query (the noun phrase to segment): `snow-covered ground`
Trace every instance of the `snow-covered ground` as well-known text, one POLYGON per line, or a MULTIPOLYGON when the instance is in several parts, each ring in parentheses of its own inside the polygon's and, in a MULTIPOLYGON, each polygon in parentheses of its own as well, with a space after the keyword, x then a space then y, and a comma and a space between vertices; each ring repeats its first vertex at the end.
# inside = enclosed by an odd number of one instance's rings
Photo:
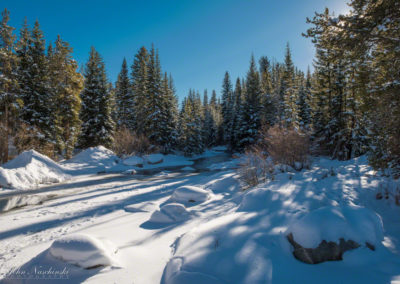
MULTIPOLYGON (((317 159, 309 171, 277 173, 273 181, 243 192, 234 169, 238 162, 228 162, 215 167, 218 171, 165 171, 141 180, 134 175, 95 175, 87 179, 74 180, 58 188, 58 198, 0 214, 0 277, 4 283, 43 283, 43 280, 30 280, 10 279, 24 272, 34 276, 42 276, 38 272, 51 268, 58 273, 59 279, 53 283, 252 283, 400 283, 400 209, 392 197, 377 199, 376 194, 398 185, 389 180, 375 175, 366 162, 365 157, 344 162, 317 159), (343 234, 360 242, 369 241, 375 245, 375 252, 363 245, 345 253, 342 261, 326 262, 314 265, 302 263, 293 257, 291 247, 285 237, 290 230, 303 244, 314 245, 327 236, 333 240, 343 234)), ((76 160, 67 173, 74 177, 74 172, 85 169, 84 163, 76 160)), ((106 156, 98 162, 108 169, 121 165, 110 157, 108 165, 106 156)), ((92 163, 88 159, 87 168, 92 163)))

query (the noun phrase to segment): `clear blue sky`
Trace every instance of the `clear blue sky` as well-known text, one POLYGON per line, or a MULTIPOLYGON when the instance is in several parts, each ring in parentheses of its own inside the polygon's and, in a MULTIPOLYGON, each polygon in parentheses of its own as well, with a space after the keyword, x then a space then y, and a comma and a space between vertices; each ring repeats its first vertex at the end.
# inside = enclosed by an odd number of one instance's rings
POLYGON ((337 13, 345 12, 348 8, 345 0, 122 0, 117 1, 93 0, 0 0, 0 9, 9 8, 11 15, 11 25, 19 29, 26 15, 31 26, 37 18, 45 35, 47 42, 55 40, 57 33, 74 47, 74 58, 82 65, 87 61, 89 49, 93 45, 100 52, 105 61, 109 79, 114 82, 119 71, 124 55, 130 65, 136 52, 142 45, 149 46, 153 43, 159 50, 163 69, 173 74, 179 97, 186 95, 189 88, 204 90, 216 89, 219 94, 224 73, 227 69, 234 78, 245 75, 251 53, 258 57, 265 55, 280 62, 283 58, 284 50, 287 41, 291 45, 294 63, 304 71, 312 62, 314 51, 309 39, 302 38, 301 33, 307 30, 306 17, 313 16, 314 11, 322 11, 326 6, 337 13))

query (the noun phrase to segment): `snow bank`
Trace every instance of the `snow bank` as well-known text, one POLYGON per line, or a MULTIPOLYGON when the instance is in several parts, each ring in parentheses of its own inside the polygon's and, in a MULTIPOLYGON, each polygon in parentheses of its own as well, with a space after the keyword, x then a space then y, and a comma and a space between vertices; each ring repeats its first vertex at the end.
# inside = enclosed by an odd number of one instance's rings
POLYGON ((29 150, 22 153, 14 159, 0 167, 0 187, 10 188, 27 189, 35 187, 41 184, 62 182, 69 177, 61 166, 49 158, 33 150, 29 150))
POLYGON ((98 146, 96 147, 92 147, 84 150, 79 153, 71 159, 64 162, 64 166, 68 168, 72 174, 78 174, 78 175, 95 173, 99 172, 104 171, 113 167, 118 166, 119 158, 110 150, 102 146, 98 146))
POLYGON ((147 160, 148 164, 158 164, 163 162, 164 160, 164 156, 161 154, 149 154, 151 155, 146 155, 145 158, 147 160))
POLYGON ((131 156, 123 161, 123 164, 129 166, 137 166, 142 167, 144 163, 144 159, 140 157, 136 156, 131 156))
POLYGON ((187 211, 185 206, 181 204, 177 203, 170 203, 164 205, 160 207, 160 210, 155 211, 151 216, 149 221, 151 222, 158 223, 170 223, 182 221, 186 220, 190 217, 190 213, 187 211))
POLYGON ((94 164, 105 164, 114 163, 119 158, 112 151, 108 149, 103 146, 98 146, 96 147, 91 147, 82 151, 68 161, 68 163, 72 163, 89 164, 89 165, 94 164))
POLYGON ((114 256, 117 250, 110 244, 107 244, 91 236, 82 234, 77 234, 75 235, 70 235, 57 240, 53 242, 49 250, 52 256, 58 259, 84 268, 88 268, 102 266, 109 266, 115 264, 114 256))
POLYGON ((383 240, 383 226, 381 218, 374 212, 366 208, 353 206, 346 206, 342 207, 332 206, 327 206, 316 210, 308 214, 299 220, 290 225, 286 234, 292 233, 295 241, 304 247, 309 248, 316 248, 323 240, 328 241, 338 242, 340 238, 347 240, 352 240, 360 244, 364 244, 367 242, 375 246, 379 245, 383 240))
POLYGON ((174 191, 171 197, 171 200, 178 203, 189 204, 197 203, 201 203, 205 201, 210 198, 210 193, 206 190, 203 189, 199 187, 191 186, 181 186, 174 191))

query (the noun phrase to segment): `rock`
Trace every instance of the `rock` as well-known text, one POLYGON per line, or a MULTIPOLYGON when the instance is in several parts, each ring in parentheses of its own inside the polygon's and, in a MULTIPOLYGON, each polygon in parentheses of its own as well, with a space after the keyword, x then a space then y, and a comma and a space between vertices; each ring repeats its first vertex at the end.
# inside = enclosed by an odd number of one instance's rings
MULTIPOLYGON (((350 250, 360 247, 359 244, 351 240, 345 240, 342 238, 339 239, 339 243, 334 242, 330 241, 328 242, 324 240, 315 248, 304 248, 294 240, 293 236, 294 235, 290 233, 287 237, 288 241, 293 247, 293 254, 295 258, 303 262, 310 264, 316 264, 327 261, 335 261, 342 260, 343 253, 350 250)), ((365 245, 372 250, 374 250, 373 246, 369 244, 365 245)))

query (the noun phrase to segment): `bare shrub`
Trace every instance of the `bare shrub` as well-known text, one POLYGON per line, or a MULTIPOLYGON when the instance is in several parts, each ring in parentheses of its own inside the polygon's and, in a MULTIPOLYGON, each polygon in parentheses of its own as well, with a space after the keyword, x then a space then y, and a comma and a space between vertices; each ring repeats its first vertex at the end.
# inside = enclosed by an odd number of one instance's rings
POLYGON ((255 186, 260 183, 265 182, 268 178, 273 179, 273 167, 272 163, 268 160, 266 155, 262 148, 257 146, 254 146, 246 150, 245 154, 244 161, 238 171, 240 178, 245 185, 244 189, 255 186))
POLYGON ((143 135, 139 135, 131 131, 125 127, 122 127, 115 132, 114 137, 114 143, 112 149, 119 157, 122 157, 134 154, 146 154, 154 152, 157 149, 152 145, 147 137, 143 135))
POLYGON ((267 130, 267 132, 262 133, 262 140, 261 144, 264 145, 269 156, 273 159, 274 163, 288 165, 298 170, 309 164, 310 142, 309 135, 301 130, 297 129, 292 126, 286 127, 277 124, 267 130))
POLYGON ((32 149, 51 158, 55 158, 55 145, 47 141, 44 137, 40 130, 34 127, 29 126, 23 123, 21 123, 18 128, 16 132, 13 140, 18 153, 28 150, 32 149))

